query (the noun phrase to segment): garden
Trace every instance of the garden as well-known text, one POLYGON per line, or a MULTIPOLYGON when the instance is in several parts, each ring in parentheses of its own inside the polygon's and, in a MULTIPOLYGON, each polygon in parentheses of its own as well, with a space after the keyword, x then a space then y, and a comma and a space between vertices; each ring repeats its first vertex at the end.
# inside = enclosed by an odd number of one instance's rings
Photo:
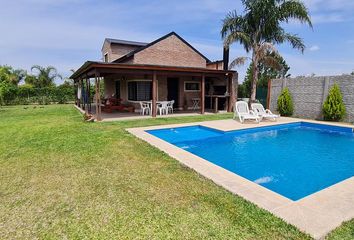
MULTIPOLYGON (((146 119, 122 122, 85 123, 80 113, 71 105, 61 105, 57 104, 36 108, 29 106, 6 106, 0 108, 0 208, 1 214, 0 239, 64 239, 81 239, 85 238, 102 239, 128 239, 133 238, 166 239, 310 239, 310 237, 266 211, 218 186, 178 163, 177 161, 146 143, 130 135, 124 128, 232 118, 230 114, 226 114, 172 118, 146 119)), ((327 239, 353 239, 354 221, 352 220, 330 234, 327 239)))

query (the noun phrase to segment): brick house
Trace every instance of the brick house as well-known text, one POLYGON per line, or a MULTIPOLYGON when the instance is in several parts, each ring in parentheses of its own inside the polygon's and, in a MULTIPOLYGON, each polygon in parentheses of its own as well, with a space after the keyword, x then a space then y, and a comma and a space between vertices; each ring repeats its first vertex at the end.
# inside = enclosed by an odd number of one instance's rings
POLYGON ((102 48, 102 62, 95 62, 89 61, 83 64, 71 77, 78 87, 80 94, 77 94, 77 105, 87 111, 91 111, 91 100, 94 99, 96 119, 101 120, 101 100, 113 98, 120 99, 125 106, 132 106, 136 112, 140 111, 140 101, 152 101, 152 116, 156 117, 156 102, 175 100, 174 108, 181 111, 194 110, 203 114, 206 109, 231 111, 235 96, 234 89, 237 84, 237 72, 229 70, 223 67, 228 65, 228 51, 224 49, 224 60, 212 62, 187 42, 175 32, 172 32, 150 43, 137 42, 105 38, 102 48), (90 85, 90 78, 95 80, 95 97, 88 96, 90 85), (104 89, 100 90, 103 81, 104 89), (198 106, 194 105, 197 98, 198 106), (84 94, 85 91, 87 96, 79 96, 84 94), (102 91, 104 96, 99 96, 102 91))

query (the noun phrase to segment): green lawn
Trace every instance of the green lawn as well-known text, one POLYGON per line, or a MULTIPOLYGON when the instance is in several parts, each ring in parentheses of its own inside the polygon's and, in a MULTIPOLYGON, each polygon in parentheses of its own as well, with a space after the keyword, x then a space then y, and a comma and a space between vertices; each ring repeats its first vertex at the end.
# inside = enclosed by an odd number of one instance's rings
MULTIPOLYGON (((128 239, 132 238, 163 239, 308 239, 309 237, 274 216, 239 197, 235 196, 194 172, 182 166, 170 157, 126 132, 123 128, 227 118, 232 115, 202 116, 144 120, 110 123, 83 123, 82 117, 74 107, 69 105, 53 105, 42 108, 6 107, 0 108, 0 239, 81 239, 85 238, 102 239, 128 239)), ((331 238, 353 237, 353 221, 332 233, 331 238)))

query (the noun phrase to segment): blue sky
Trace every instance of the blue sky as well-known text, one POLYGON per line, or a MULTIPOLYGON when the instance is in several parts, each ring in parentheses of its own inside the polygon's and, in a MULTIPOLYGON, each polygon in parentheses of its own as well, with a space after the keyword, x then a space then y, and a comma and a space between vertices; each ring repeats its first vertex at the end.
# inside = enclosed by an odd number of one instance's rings
MULTIPOLYGON (((101 47, 105 37, 149 42, 171 31, 175 31, 213 61, 222 58, 222 42, 220 36, 221 21, 228 11, 235 9, 242 13, 242 6, 239 1, 231 0, 181 0, 177 1, 159 0, 151 0, 147 1, 139 0, 94 1, 90 0, 16 0, 10 1, 0 0, 0 27, 1 31, 0 42, 0 64, 6 64, 29 70, 32 65, 39 64, 44 66, 51 65, 55 66, 63 76, 70 75, 70 69, 76 69, 87 60, 99 60, 101 47)), ((314 26, 313 30, 296 22, 286 25, 288 32, 296 33, 303 37, 308 48, 303 55, 286 44, 277 47, 291 67, 292 76, 314 74, 319 75, 335 75, 345 73, 349 73, 354 70, 354 0, 308 0, 304 1, 310 10, 314 26)), ((240 45, 232 45, 230 58, 245 56, 245 52, 240 45)), ((246 67, 239 67, 240 78, 242 82, 246 67)))

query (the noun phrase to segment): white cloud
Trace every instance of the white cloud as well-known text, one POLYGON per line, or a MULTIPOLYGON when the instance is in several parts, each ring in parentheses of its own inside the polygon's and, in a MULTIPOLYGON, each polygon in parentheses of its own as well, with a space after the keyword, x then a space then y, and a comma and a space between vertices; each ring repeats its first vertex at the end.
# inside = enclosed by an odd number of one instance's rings
POLYGON ((310 47, 309 50, 310 51, 316 51, 320 50, 320 47, 318 45, 314 45, 310 47))

